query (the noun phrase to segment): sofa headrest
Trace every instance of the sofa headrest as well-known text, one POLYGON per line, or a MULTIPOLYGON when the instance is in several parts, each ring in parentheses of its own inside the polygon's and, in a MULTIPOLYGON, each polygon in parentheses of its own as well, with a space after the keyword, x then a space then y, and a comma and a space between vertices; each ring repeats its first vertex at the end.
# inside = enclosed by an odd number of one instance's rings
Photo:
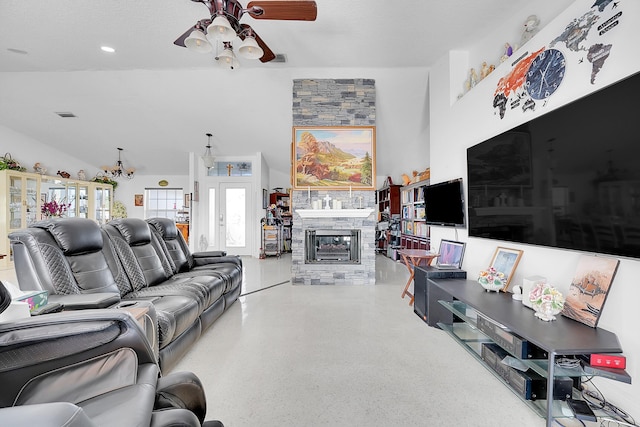
POLYGON ((178 230, 173 220, 166 218, 162 218, 159 217, 155 218, 151 218, 146 221, 153 226, 161 235, 164 240, 172 240, 177 238, 178 234, 178 230))
POLYGON ((53 237, 65 255, 75 255, 83 253, 93 252, 101 250, 103 246, 103 240, 100 228, 97 223, 89 219, 81 218, 64 218, 40 222, 36 225, 40 228, 46 228, 53 237))
POLYGON ((112 221, 109 224, 116 228, 120 233, 129 246, 134 246, 148 244, 151 242, 151 231, 148 224, 144 220, 136 218, 125 218, 112 221))

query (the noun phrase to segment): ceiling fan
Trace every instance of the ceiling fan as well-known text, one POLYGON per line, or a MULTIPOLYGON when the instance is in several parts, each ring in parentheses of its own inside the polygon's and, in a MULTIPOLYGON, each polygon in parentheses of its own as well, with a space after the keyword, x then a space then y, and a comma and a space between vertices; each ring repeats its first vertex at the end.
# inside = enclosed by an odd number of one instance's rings
POLYGON ((258 59, 264 63, 274 60, 276 56, 266 44, 248 24, 239 22, 245 13, 256 19, 285 20, 315 21, 317 14, 316 2, 312 0, 258 0, 249 2, 246 9, 236 0, 191 0, 203 4, 209 9, 210 18, 201 19, 192 27, 174 41, 175 45, 188 48, 194 51, 205 53, 210 52, 216 47, 216 59, 229 64, 232 70, 237 63, 231 42, 237 36, 243 41, 238 50, 239 54, 250 59, 258 59))

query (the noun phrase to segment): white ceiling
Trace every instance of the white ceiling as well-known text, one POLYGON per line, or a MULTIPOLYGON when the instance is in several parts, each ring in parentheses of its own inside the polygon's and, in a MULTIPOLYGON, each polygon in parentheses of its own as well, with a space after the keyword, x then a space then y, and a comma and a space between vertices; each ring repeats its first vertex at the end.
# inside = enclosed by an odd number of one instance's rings
MULTIPOLYGON (((247 15, 240 22, 250 24, 275 53, 284 53, 288 61, 283 64, 252 62, 241 59, 241 68, 233 71, 219 69, 210 54, 201 55, 173 45, 173 41, 197 21, 209 16, 204 4, 187 0, 121 0, 99 1, 75 0, 38 1, 34 0, 1 0, 0 5, 0 124, 96 166, 112 163, 117 155, 116 147, 124 147, 123 159, 144 174, 188 174, 187 152, 202 152, 206 143, 205 132, 213 132, 216 155, 249 155, 261 150, 272 169, 288 174, 291 117, 281 117, 291 106, 291 79, 302 69, 307 74, 331 68, 379 69, 384 68, 430 67, 448 51, 472 45, 479 35, 489 31, 505 17, 516 16, 529 0, 395 0, 317 0, 318 20, 311 22, 257 20, 247 15), (52 113, 61 111, 77 114, 75 119, 62 119, 52 113), (117 49, 115 54, 101 52, 100 46, 107 44, 117 49), (274 122, 274 111, 280 114, 274 122)), ((384 159, 378 159, 378 174, 385 174, 384 159)))

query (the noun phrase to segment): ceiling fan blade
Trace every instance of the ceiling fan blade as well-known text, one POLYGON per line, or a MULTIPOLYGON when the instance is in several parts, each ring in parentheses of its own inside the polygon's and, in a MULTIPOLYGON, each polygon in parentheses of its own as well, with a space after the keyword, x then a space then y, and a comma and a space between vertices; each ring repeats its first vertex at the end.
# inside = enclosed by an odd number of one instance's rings
POLYGON ((178 46, 182 47, 186 47, 185 42, 186 39, 196 27, 195 25, 191 27, 187 30, 187 31, 177 38, 173 43, 178 46))
POLYGON ((247 11, 254 19, 289 20, 316 21, 317 13, 317 6, 315 1, 311 0, 256 0, 248 3, 247 11))
POLYGON ((249 32, 245 30, 250 30, 254 37, 257 43, 263 51, 263 55, 260 59, 261 63, 265 63, 275 59, 276 56, 266 44, 252 28, 247 24, 242 24, 242 27, 245 32, 242 33, 239 36, 243 41, 246 36, 245 33, 246 32, 249 32))

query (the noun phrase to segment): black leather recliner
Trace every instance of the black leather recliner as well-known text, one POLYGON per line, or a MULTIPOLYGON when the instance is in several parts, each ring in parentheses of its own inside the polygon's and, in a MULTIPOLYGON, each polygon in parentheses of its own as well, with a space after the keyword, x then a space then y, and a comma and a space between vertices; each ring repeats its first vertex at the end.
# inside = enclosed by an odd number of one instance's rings
MULTIPOLYGON (((206 412, 206 400, 200 380, 191 372, 179 372, 162 376, 153 350, 140 327, 133 317, 125 311, 112 309, 94 309, 42 315, 0 324, 0 424, 4 427, 35 425, 42 427, 143 426, 157 427, 172 426, 222 426, 218 421, 203 422, 206 412)), ((10 304, 10 295, 0 281, 0 313, 10 304)))
POLYGON ((155 222, 163 224, 163 235, 158 234, 157 227, 140 219, 132 218, 114 220, 101 227, 89 219, 75 218, 58 218, 34 223, 29 228, 9 233, 14 256, 14 263, 21 290, 47 290, 51 301, 62 304, 67 309, 106 308, 125 303, 141 302, 152 305, 151 312, 158 333, 152 341, 157 342, 160 368, 164 371, 171 369, 214 321, 238 299, 242 284, 242 265, 240 258, 209 253, 202 258, 182 252, 185 261, 179 262, 166 250, 167 245, 175 247, 176 236, 181 236, 172 220, 155 222))

